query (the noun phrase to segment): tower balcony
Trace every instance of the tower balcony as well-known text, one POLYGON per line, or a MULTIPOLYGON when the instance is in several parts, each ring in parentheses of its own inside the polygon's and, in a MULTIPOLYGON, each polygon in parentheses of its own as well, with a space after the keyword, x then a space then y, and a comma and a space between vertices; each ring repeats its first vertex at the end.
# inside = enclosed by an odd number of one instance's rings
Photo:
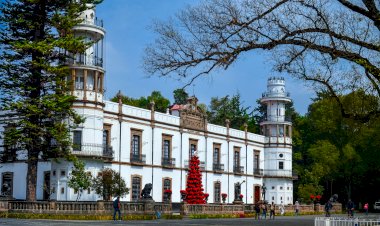
POLYGON ((101 57, 95 56, 91 54, 77 54, 70 59, 68 59, 66 64, 74 66, 85 66, 98 67, 103 68, 103 58, 101 57))
POLYGON ((83 157, 89 157, 100 158, 113 159, 113 156, 114 152, 112 146, 106 145, 96 144, 90 143, 87 143, 83 144, 75 144, 73 145, 72 154, 83 157))
POLYGON ((264 177, 269 178, 290 178, 295 180, 298 179, 298 175, 292 170, 288 170, 274 169, 266 169, 262 172, 264 173, 264 177))
POLYGON ((76 33, 80 34, 83 33, 90 34, 93 36, 94 40, 98 40, 102 39, 105 35, 105 30, 103 27, 103 20, 101 20, 96 18, 92 19, 88 18, 87 19, 83 19, 80 23, 74 26, 73 29, 76 33))
POLYGON ((269 91, 271 92, 266 92, 262 93, 262 98, 260 100, 261 103, 271 101, 276 101, 291 102, 290 94, 291 93, 283 91, 285 92, 269 91))

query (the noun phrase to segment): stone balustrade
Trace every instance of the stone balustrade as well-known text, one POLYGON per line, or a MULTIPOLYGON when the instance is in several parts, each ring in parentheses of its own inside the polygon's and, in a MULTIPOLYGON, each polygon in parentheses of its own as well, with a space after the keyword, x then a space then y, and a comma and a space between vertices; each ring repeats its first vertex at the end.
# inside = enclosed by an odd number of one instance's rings
MULTIPOLYGON (((86 202, 53 201, 39 201, 35 202, 17 201, 7 201, 8 206, 7 210, 10 212, 35 213, 44 213, 67 214, 77 214, 100 215, 107 215, 112 214, 113 210, 113 203, 108 201, 86 202)), ((124 214, 153 214, 157 210, 164 214, 171 213, 171 204, 150 202, 121 202, 121 212, 124 214)))
MULTIPOLYGON (((113 213, 113 203, 109 201, 85 202, 55 201, 41 201, 33 202, 9 200, 0 201, 0 211, 4 211, 20 213, 34 213, 57 214, 75 214, 98 215, 109 215, 113 213)), ((231 214, 254 213, 254 205, 252 204, 235 205, 229 204, 211 204, 201 205, 181 203, 181 212, 183 215, 202 214, 231 214)), ((121 210, 122 214, 139 215, 143 214, 147 215, 154 214, 156 210, 164 214, 172 214, 172 203, 140 202, 121 202, 121 210)), ((309 205, 300 205, 300 213, 305 213, 324 212, 324 205, 316 204, 311 204, 309 205)), ((284 205, 285 213, 295 213, 295 205, 284 205)), ((342 204, 338 203, 334 203, 331 212, 342 212, 342 204)), ((276 214, 279 214, 280 210, 280 205, 276 205, 276 214)))

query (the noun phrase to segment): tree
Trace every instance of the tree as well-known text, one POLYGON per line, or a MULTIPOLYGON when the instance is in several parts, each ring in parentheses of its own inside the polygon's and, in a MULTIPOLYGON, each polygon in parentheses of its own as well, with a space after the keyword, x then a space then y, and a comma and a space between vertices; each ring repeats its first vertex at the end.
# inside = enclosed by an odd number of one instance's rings
POLYGON ((83 191, 89 189, 91 186, 92 178, 91 173, 86 172, 85 169, 85 164, 82 160, 77 160, 72 163, 75 163, 68 181, 68 186, 74 189, 74 192, 77 193, 77 197, 76 201, 78 201, 82 195, 83 191))
POLYGON ((187 178, 186 193, 187 191, 186 202, 189 204, 205 204, 205 196, 203 192, 204 191, 202 183, 202 174, 201 174, 199 166, 200 162, 198 156, 194 155, 195 156, 192 156, 190 160, 188 174, 187 178))
POLYGON ((199 5, 183 9, 174 19, 167 22, 159 22, 154 25, 154 30, 159 36, 155 42, 147 47, 144 59, 146 71, 151 74, 157 73, 161 76, 166 76, 175 73, 182 78, 190 78, 189 84, 199 77, 221 68, 225 69, 238 60, 242 53, 258 50, 264 50, 273 53, 272 59, 275 70, 289 73, 300 79, 312 82, 317 90, 327 91, 336 101, 343 117, 355 119, 366 123, 371 115, 379 115, 380 109, 372 108, 362 114, 352 114, 342 101, 341 94, 348 93, 361 88, 368 94, 372 94, 379 98, 380 94, 380 64, 378 60, 380 56, 380 3, 375 0, 352 1, 348 0, 283 0, 279 1, 271 0, 245 0, 241 1, 225 0, 204 1, 199 5))
POLYGON ((219 125, 225 126, 226 119, 230 119, 230 127, 232 128, 244 130, 244 123, 247 123, 248 127, 248 131, 253 132, 259 132, 252 112, 248 112, 249 107, 243 107, 240 98, 240 94, 236 94, 231 97, 227 96, 221 98, 215 97, 212 98, 210 104, 208 114, 208 122, 219 125))
POLYGON ((102 196, 103 200, 109 201, 113 195, 114 198, 116 196, 123 197, 129 193, 129 188, 126 187, 126 184, 123 178, 121 178, 120 173, 119 173, 112 169, 106 168, 101 171, 96 178, 93 179, 92 186, 93 190, 95 190, 96 194, 102 196))
POLYGON ((69 94, 69 83, 65 81, 70 69, 64 64, 69 58, 68 52, 72 54, 85 51, 87 46, 82 38, 73 36, 72 28, 80 22, 79 16, 81 12, 88 8, 87 4, 96 2, 89 0, 74 1, 66 0, 52 1, 40 0, 34 1, 8 0, 1 3, 0 10, 0 22, 1 26, 0 39, 1 46, 0 61, 0 110, 10 113, 6 116, 15 120, 6 120, 6 127, 10 128, 4 132, 5 145, 17 145, 17 150, 26 150, 27 162, 27 183, 26 200, 31 201, 36 201, 37 169, 37 164, 39 157, 48 158, 69 157, 71 143, 69 129, 82 121, 71 107, 75 98, 69 94))
POLYGON ((187 103, 187 100, 189 97, 188 93, 183 89, 177 89, 173 91, 174 101, 175 104, 183 105, 187 103))
MULTIPOLYGON (((157 91, 152 91, 151 95, 147 97, 134 98, 122 95, 121 99, 123 104, 129 105, 141 108, 150 109, 150 105, 153 100, 155 104, 155 111, 160 111, 158 112, 166 113, 167 107, 168 109, 170 105, 170 101, 166 98, 162 96, 161 92, 157 91)), ((111 101, 116 102, 118 102, 118 98, 117 95, 111 99, 111 101)))

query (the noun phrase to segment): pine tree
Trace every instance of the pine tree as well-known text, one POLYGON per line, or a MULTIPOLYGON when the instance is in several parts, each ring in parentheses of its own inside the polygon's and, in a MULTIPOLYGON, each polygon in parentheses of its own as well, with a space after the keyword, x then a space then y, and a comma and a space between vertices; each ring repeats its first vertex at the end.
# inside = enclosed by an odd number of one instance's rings
POLYGON ((194 155, 190 160, 188 173, 186 191, 187 192, 186 201, 189 204, 205 204, 205 196, 203 192, 204 191, 202 183, 202 177, 199 166, 200 162, 198 156, 194 155))
POLYGON ((0 43, 1 47, 0 58, 0 110, 7 112, 14 119, 6 121, 6 129, 4 133, 4 145, 18 146, 16 150, 24 150, 27 158, 27 183, 26 200, 31 201, 36 201, 37 169, 38 160, 41 156, 46 159, 51 158, 70 157, 70 147, 72 143, 70 138, 69 129, 82 121, 71 107, 75 98, 68 93, 70 83, 65 80, 69 72, 69 68, 65 63, 70 57, 68 53, 74 54, 84 52, 87 47, 82 37, 75 37, 72 30, 74 26, 81 22, 79 18, 80 13, 89 7, 89 3, 98 3, 94 0, 82 0, 78 1, 68 0, 5 0, 0 5, 0 43))

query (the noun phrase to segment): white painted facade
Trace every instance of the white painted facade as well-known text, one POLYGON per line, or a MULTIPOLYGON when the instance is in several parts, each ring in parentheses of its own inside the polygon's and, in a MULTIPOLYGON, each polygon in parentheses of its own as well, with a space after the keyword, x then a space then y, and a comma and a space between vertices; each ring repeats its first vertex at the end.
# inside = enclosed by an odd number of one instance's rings
MULTIPOLYGON (((152 183, 153 187, 152 196, 155 201, 159 202, 163 201, 164 179, 169 179, 172 192, 172 202, 180 202, 180 191, 186 187, 187 167, 191 145, 195 145, 196 153, 203 163, 202 178, 204 190, 209 194, 208 203, 221 202, 220 193, 227 193, 227 203, 234 202, 235 183, 241 184, 242 202, 253 203, 263 199, 263 187, 266 187, 265 198, 268 202, 293 204, 291 125, 285 118, 285 103, 291 101, 285 90, 285 83, 283 78, 269 78, 266 92, 261 100, 267 107, 267 120, 261 123, 264 135, 260 135, 207 123, 201 115, 194 99, 173 115, 148 110, 109 101, 103 100, 103 91, 104 71, 102 62, 104 30, 98 23, 95 16, 95 10, 88 10, 82 15, 84 22, 75 28, 78 35, 84 35, 96 44, 88 49, 85 54, 77 57, 77 61, 71 62, 72 73, 69 77, 75 81, 71 93, 78 98, 73 107, 77 112, 87 120, 73 132, 73 142, 78 145, 72 152, 85 161, 87 171, 95 176, 104 168, 111 168, 119 172, 130 188, 130 194, 121 199, 125 201, 132 201, 132 190, 142 189, 145 184, 152 183), (133 186, 133 177, 141 179, 140 187, 133 186), (168 156, 164 157, 164 147, 168 143, 168 156), (215 149, 219 150, 218 154, 214 154, 215 149), (216 189, 219 183, 221 189, 216 189), (134 156, 132 150, 137 151, 134 156)), ((62 161, 58 162, 41 161, 38 166, 37 199, 77 200, 73 190, 67 186, 67 179, 72 169, 72 163, 62 161), (50 196, 44 195, 44 184, 48 189, 50 196)), ((12 187, 11 196, 17 199, 26 199, 26 164, 21 160, 1 163, 0 172, 0 183, 3 189, 5 174, 12 175, 12 187)), ((102 198, 90 190, 84 192, 80 200, 84 201, 97 200, 102 198)), ((3 126, 7 120, 4 116, 0 122, 0 133, 4 130, 3 126)))

